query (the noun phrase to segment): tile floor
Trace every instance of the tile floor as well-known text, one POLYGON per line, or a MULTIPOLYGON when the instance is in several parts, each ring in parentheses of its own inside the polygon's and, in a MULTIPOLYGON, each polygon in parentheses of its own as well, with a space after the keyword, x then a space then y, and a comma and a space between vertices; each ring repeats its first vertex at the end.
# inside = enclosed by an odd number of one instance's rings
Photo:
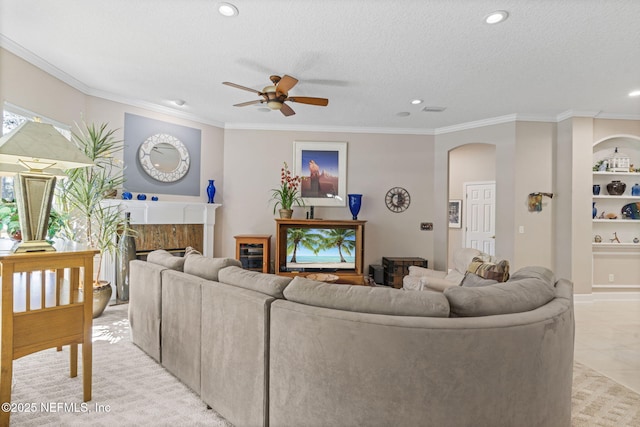
POLYGON ((576 330, 574 359, 640 394, 640 300, 636 299, 632 301, 610 301, 576 302, 575 307, 576 330))

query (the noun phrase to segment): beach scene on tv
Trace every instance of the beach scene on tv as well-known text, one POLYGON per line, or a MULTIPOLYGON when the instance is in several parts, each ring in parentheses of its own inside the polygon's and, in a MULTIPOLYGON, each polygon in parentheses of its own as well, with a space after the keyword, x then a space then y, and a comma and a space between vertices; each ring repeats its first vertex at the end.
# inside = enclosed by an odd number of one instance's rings
POLYGON ((301 157, 301 193, 302 197, 317 198, 325 198, 332 197, 338 193, 339 159, 339 151, 302 150, 301 157))
POLYGON ((356 229, 340 228, 288 228, 287 233, 287 269, 315 268, 319 269, 355 269, 356 229))

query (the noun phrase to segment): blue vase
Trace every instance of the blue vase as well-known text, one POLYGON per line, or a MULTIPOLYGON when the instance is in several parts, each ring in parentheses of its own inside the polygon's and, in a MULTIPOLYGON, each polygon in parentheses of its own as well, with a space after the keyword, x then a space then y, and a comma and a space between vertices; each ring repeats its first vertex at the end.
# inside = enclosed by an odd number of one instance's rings
POLYGON ((137 199, 142 201, 147 199, 147 196, 144 194, 138 194, 137 197, 137 199))
POLYGON ((597 214, 597 208, 595 206, 595 202, 593 202, 592 209, 592 218, 596 218, 597 214))
POLYGON ((593 195, 598 195, 600 194, 601 186, 597 184, 594 184, 593 187, 593 195))
POLYGON ((210 179, 212 180, 208 180, 209 183, 206 190, 208 198, 208 203, 214 203, 214 199, 216 191, 215 185, 214 184, 214 180, 210 179))
POLYGON ((349 203, 349 207, 352 214, 352 218, 353 220, 357 220, 357 216, 360 210, 361 206, 361 204, 362 194, 348 194, 349 203))
POLYGON ((133 197, 131 192, 126 191, 122 193, 122 199, 127 200, 131 200, 132 198, 133 197))
POLYGON ((631 191, 631 195, 634 196, 640 196, 640 186, 637 182, 632 188, 631 191))

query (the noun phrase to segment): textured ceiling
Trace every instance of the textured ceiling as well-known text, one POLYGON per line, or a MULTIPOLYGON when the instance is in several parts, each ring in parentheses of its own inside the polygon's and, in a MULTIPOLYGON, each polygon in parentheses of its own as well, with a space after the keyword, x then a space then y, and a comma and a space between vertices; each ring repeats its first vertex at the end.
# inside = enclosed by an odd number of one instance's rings
POLYGON ((640 118, 640 99, 626 96, 632 90, 640 90, 640 0, 402 0, 235 0, 240 15, 229 19, 217 14, 217 1, 191 0, 0 0, 0 44, 89 94, 172 112, 177 115, 231 128, 316 129, 348 129, 429 133, 472 122, 514 115, 526 119, 555 119, 568 111, 608 117, 640 118), (256 95, 220 84, 225 80, 260 90, 269 83, 269 74, 288 74, 301 80, 289 95, 326 97, 330 99, 328 108, 290 103, 297 114, 287 118, 277 111, 265 111, 262 105, 233 108, 232 104, 256 99, 256 95), (511 16, 503 24, 489 26, 482 17, 497 9, 507 10, 511 16), (441 114, 420 111, 426 106, 447 107, 441 114), (175 98, 187 101, 182 108, 169 102, 175 98), (426 101, 416 107, 408 102, 415 97, 426 101))

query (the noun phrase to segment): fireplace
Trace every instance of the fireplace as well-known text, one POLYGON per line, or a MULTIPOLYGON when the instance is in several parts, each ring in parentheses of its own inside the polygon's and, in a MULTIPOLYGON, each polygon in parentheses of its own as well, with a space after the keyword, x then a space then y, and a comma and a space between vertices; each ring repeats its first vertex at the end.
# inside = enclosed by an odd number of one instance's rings
MULTIPOLYGON (((214 257, 214 238, 215 210, 222 205, 193 202, 145 201, 108 199, 103 202, 107 206, 117 206, 123 212, 130 212, 131 227, 139 233, 136 237, 136 249, 138 258, 145 258, 148 253, 157 249, 164 249, 178 255, 182 254, 187 246, 192 246, 208 257, 214 257)), ((103 279, 110 281, 114 290, 113 294, 115 299, 116 262, 112 257, 104 256, 102 265, 103 279)))

